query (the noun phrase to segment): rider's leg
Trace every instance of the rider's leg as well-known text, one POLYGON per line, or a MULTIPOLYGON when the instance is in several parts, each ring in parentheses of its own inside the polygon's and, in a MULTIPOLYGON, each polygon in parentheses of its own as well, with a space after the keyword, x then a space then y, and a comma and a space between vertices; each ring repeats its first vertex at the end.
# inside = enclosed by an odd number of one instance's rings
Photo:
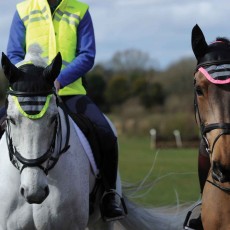
MULTIPOLYGON (((202 196, 203 191, 206 180, 207 179, 210 168, 210 161, 209 156, 206 150, 205 143, 201 140, 199 149, 198 162, 198 173, 200 186, 201 196, 202 196)), ((198 230, 203 229, 201 218, 201 215, 199 215, 198 218, 194 219, 191 219, 189 223, 189 227, 193 228, 198 230)))
POLYGON ((118 217, 123 216, 122 210, 117 202, 115 193, 117 176, 118 160, 118 149, 117 138, 114 134, 108 122, 104 116, 95 104, 86 96, 74 96, 72 97, 64 97, 62 98, 65 104, 72 112, 76 113, 83 114, 88 117, 91 121, 96 127, 97 136, 100 142, 100 145, 102 149, 102 164, 101 168, 102 174, 102 179, 106 194, 102 201, 102 207, 105 218, 110 219, 118 217))

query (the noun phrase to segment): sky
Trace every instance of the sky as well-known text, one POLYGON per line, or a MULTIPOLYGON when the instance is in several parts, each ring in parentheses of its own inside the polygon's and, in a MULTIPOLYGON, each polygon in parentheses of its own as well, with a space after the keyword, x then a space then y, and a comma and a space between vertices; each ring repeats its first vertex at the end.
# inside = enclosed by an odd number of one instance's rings
MULTIPOLYGON (((211 42, 218 36, 230 37, 230 16, 229 12, 230 8, 230 1, 228 0, 140 0, 82 0, 90 5, 89 9, 93 22, 96 40, 97 53, 95 63, 105 63, 110 60, 117 51, 121 52, 126 50, 133 49, 146 53, 159 69, 164 69, 181 59, 193 56, 191 45, 191 31, 194 25, 198 24, 205 35, 207 43, 211 42)), ((6 52, 10 26, 16 5, 20 0, 0 0, 0 51, 6 52)))

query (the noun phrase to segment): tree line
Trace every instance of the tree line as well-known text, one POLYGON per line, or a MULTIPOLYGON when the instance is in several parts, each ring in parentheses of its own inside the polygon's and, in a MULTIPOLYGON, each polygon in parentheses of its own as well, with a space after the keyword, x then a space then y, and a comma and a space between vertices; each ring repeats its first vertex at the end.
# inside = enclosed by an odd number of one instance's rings
POLYGON ((193 81, 193 74, 195 63, 193 58, 183 59, 171 65, 165 70, 159 70, 155 67, 155 63, 151 60, 147 54, 137 50, 127 50, 125 51, 115 53, 112 59, 107 63, 97 64, 92 71, 89 72, 86 77, 86 85, 89 96, 106 112, 113 111, 113 107, 121 105, 131 98, 136 98, 140 104, 147 110, 156 107, 164 107, 167 103, 168 100, 172 100, 173 97, 177 96, 181 97, 179 101, 189 98, 193 95, 192 85, 193 81))

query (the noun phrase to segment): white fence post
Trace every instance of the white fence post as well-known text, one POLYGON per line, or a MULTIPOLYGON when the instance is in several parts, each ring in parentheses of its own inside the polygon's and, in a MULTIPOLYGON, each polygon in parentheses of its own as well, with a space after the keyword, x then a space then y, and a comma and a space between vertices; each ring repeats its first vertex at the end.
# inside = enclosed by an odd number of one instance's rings
POLYGON ((150 129, 149 133, 150 131, 150 147, 151 149, 155 149, 156 147, 156 129, 152 129, 154 128, 150 129))
POLYGON ((182 146, 182 142, 180 132, 179 130, 174 130, 173 133, 175 137, 176 142, 176 146, 179 148, 183 147, 182 146))

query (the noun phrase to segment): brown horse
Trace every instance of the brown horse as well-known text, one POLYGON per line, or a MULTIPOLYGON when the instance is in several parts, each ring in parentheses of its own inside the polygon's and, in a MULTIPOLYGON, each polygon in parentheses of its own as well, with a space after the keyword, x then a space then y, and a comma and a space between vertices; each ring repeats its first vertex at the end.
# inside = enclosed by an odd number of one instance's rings
POLYGON ((197 121, 206 150, 209 155, 211 165, 208 177, 205 184, 202 200, 201 217, 204 230, 230 230, 230 41, 225 38, 217 38, 216 41, 208 45, 202 32, 197 24, 192 31, 192 45, 193 51, 197 60, 197 65, 194 78, 195 105, 196 117, 197 121))

